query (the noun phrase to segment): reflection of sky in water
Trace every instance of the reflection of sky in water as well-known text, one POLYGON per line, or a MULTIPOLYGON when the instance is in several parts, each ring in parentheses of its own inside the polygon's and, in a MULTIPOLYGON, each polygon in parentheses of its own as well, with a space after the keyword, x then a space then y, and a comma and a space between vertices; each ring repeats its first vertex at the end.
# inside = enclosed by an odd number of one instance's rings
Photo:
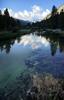
POLYGON ((32 55, 32 49, 26 46, 27 47, 17 44, 19 43, 15 44, 11 47, 11 48, 9 53, 7 54, 6 54, 5 50, 2 52, 0 52, 0 88, 7 85, 12 84, 13 81, 15 81, 16 77, 20 75, 20 73, 21 73, 26 69, 25 60, 26 59, 31 55, 32 55))
POLYGON ((21 37, 20 45, 21 44, 25 46, 29 45, 30 47, 31 45, 32 49, 36 49, 42 46, 42 45, 46 47, 50 44, 49 43, 44 37, 38 36, 34 34, 35 35, 29 34, 31 35, 26 35, 21 37))
MULTIPOLYGON (((35 71, 37 71, 41 73, 46 72, 48 72, 54 75, 59 75, 57 76, 64 74, 64 53, 60 53, 57 45, 59 43, 57 42, 53 42, 52 40, 52 42, 49 40, 45 40, 47 39, 41 36, 38 36, 34 34, 35 35, 29 34, 31 35, 25 35, 21 37, 18 38, 18 39, 11 41, 9 41, 7 42, 6 40, 7 46, 9 46, 11 45, 11 46, 10 51, 7 55, 4 49, 2 53, 0 50, 0 77, 1 75, 0 80, 0 87, 10 83, 11 82, 13 81, 11 80, 15 80, 16 76, 20 76, 18 75, 26 69, 26 68, 28 69, 33 68, 31 69, 35 68, 34 72, 35 71), (12 46, 11 43, 12 42, 13 44, 12 46), (53 53, 53 57, 52 55, 53 53)), ((63 48, 63 45, 60 45, 61 48, 63 48)), ((60 44, 62 43, 60 40, 60 44)), ((5 49, 5 46, 4 47, 5 49)))
POLYGON ((55 76, 56 77, 60 77, 64 76, 64 59, 63 61, 64 57, 64 54, 59 54, 59 52, 57 52, 55 56, 51 56, 50 52, 47 50, 45 49, 43 52, 43 48, 42 48, 38 50, 37 49, 36 53, 36 55, 34 51, 34 55, 33 55, 26 60, 26 62, 25 62, 28 67, 28 68, 32 68, 33 70, 33 67, 35 71, 41 73, 46 72, 44 73, 49 73, 55 76))

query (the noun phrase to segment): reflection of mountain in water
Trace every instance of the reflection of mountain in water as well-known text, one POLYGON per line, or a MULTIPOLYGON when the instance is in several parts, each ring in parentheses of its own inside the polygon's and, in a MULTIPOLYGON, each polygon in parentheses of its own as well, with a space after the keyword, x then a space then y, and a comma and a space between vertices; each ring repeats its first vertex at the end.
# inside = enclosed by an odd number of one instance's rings
MULTIPOLYGON (((18 44, 19 43, 24 46, 28 45, 27 47, 32 45, 33 50, 32 55, 28 58, 24 60, 26 65, 27 65, 28 70, 26 73, 24 70, 24 74, 20 74, 22 75, 18 78, 17 77, 17 81, 12 84, 11 84, 10 88, 8 85, 4 87, 3 91, 2 88, 0 92, 0 100, 19 100, 26 97, 27 90, 29 93, 29 89, 31 94, 33 89, 34 90, 35 89, 31 87, 33 83, 33 82, 37 82, 36 83, 37 88, 42 85, 38 82, 44 82, 44 84, 42 88, 40 89, 42 90, 38 92, 40 93, 43 89, 44 91, 44 87, 45 83, 47 83, 45 87, 45 90, 47 85, 48 87, 48 83, 54 82, 55 83, 55 79, 52 77, 49 78, 48 75, 45 77, 43 75, 43 77, 38 76, 34 77, 30 75, 34 74, 31 72, 34 71, 34 73, 43 74, 44 72, 46 73, 50 73, 54 75, 52 76, 60 77, 64 76, 64 53, 59 53, 58 50, 58 48, 60 52, 64 52, 64 37, 59 36, 58 34, 56 35, 48 35, 50 34, 46 35, 42 38, 42 36, 39 37, 39 36, 34 35, 30 36, 28 35, 24 37, 25 36, 21 36, 24 38, 18 37, 17 37, 14 39, 7 40, 3 40, 1 41, 0 39, 0 50, 3 51, 5 50, 7 54, 8 52, 9 54, 11 47, 12 49, 12 44, 13 46, 16 40, 18 44), (35 49, 34 51, 34 48, 36 47, 34 46, 39 47, 35 49), (30 72, 28 74, 28 71, 32 71, 30 72), (34 45, 33 44, 35 43, 35 46, 34 45), (53 80, 53 81, 51 80, 52 78, 53 80), (33 40, 34 38, 34 42, 33 40), (44 81, 43 79, 44 77, 44 81), (45 45, 46 44, 48 45, 45 45), (50 81, 52 82, 49 82, 50 81)), ((21 60, 21 56, 20 58, 18 54, 18 56, 20 60, 21 61, 23 61, 23 55, 22 58, 21 60)), ((19 64, 17 65, 21 64, 21 68, 22 67, 22 63, 17 63, 19 64)), ((16 59, 14 63, 14 61, 13 59, 14 64, 17 61, 16 59)), ((55 88, 56 84, 55 86, 55 84, 53 84, 54 86, 54 90, 55 88)), ((43 96, 44 92, 43 90, 42 94, 43 96)), ((58 94, 54 91, 53 92, 55 92, 55 95, 58 94)), ((27 99, 24 99, 22 100, 26 100, 27 99)), ((50 90, 49 87, 48 90, 50 90)), ((52 92, 50 93, 54 94, 52 92)), ((38 93, 37 96, 39 96, 38 93)), ((24 56, 25 54, 23 53, 24 56)), ((29 99, 28 100, 32 100, 30 99, 29 99)), ((34 93, 34 91, 32 92, 34 93)), ((58 85, 57 86, 58 88, 58 85)), ((29 95, 28 96, 29 98, 29 95)))
POLYGON ((50 47, 50 51, 48 47, 45 48, 47 49, 43 49, 44 47, 41 48, 36 50, 35 53, 36 51, 36 55, 34 52, 33 56, 29 57, 25 62, 26 65, 30 68, 34 68, 36 72, 43 73, 43 72, 50 73, 57 77, 62 76, 64 75, 64 66, 63 68, 64 64, 64 60, 63 62, 64 57, 64 53, 60 53, 60 52, 64 52, 64 37, 63 37, 56 35, 52 36, 54 35, 46 35, 45 38, 49 41, 50 47), (51 51, 51 55, 50 53, 51 51))
MULTIPOLYGON (((20 35, 20 37, 13 38, 15 39, 4 40, 0 40, 0 49, 1 51, 5 50, 7 54, 8 53, 9 53, 12 45, 16 42, 15 41, 16 39, 18 44, 19 42, 22 46, 23 43, 24 46, 28 45, 32 47, 32 49, 36 48, 37 49, 41 47, 43 45, 47 46, 50 45, 51 55, 54 56, 55 55, 58 48, 59 48, 59 49, 60 52, 64 52, 64 37, 60 36, 57 34, 53 34, 49 35, 51 34, 46 34, 43 36, 39 36, 31 34, 32 35, 28 35, 22 36, 22 39, 20 35), (49 44, 48 45, 48 43, 49 43, 49 44)), ((43 46, 43 48, 44 48, 44 47, 43 46)))

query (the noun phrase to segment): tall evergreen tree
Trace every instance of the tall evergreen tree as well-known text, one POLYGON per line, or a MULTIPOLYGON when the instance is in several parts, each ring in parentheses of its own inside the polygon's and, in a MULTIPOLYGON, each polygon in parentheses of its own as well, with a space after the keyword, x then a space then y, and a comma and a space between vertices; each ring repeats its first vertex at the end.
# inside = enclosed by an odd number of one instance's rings
POLYGON ((0 15, 2 15, 2 11, 0 9, 0 15))
POLYGON ((60 23, 59 24, 61 29, 64 29, 64 13, 63 8, 60 13, 59 18, 60 23))
POLYGON ((0 31, 2 28, 3 22, 2 24, 3 19, 2 15, 2 11, 0 9, 0 31))
POLYGON ((9 13, 7 7, 4 11, 4 15, 9 16, 9 13))
POLYGON ((52 7, 52 11, 51 15, 53 16, 57 14, 57 9, 55 5, 52 7))
POLYGON ((58 28, 58 15, 59 17, 56 6, 55 5, 52 7, 51 18, 51 22, 50 22, 52 26, 53 29, 58 28))

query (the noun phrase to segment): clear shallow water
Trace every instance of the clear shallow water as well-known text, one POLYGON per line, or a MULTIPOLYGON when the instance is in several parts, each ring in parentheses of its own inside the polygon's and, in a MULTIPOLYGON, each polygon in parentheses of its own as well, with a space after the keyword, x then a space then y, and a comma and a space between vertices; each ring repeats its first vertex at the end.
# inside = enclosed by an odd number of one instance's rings
POLYGON ((64 39, 63 37, 53 36, 47 36, 49 35, 43 36, 38 36, 34 34, 29 34, 31 35, 26 35, 19 37, 18 37, 14 39, 5 41, 1 40, 0 43, 0 88, 2 88, 8 85, 13 83, 16 79, 17 76, 18 78, 23 71, 24 73, 24 70, 29 70, 27 69, 34 70, 34 72, 43 73, 49 73, 55 76, 56 77, 60 77, 64 76, 64 39))

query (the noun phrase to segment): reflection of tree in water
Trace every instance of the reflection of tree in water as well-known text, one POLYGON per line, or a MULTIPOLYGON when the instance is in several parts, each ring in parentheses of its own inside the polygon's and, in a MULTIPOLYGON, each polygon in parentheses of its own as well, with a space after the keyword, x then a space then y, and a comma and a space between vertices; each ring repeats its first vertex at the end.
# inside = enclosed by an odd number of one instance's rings
POLYGON ((59 44, 60 52, 64 52, 64 38, 60 38, 59 40, 59 44))
POLYGON ((16 42, 14 41, 17 40, 17 43, 20 43, 21 39, 21 36, 18 36, 12 39, 6 40, 0 40, 0 47, 1 53, 4 49, 6 52, 7 53, 9 53, 12 45, 16 42))
POLYGON ((21 39, 21 37, 17 37, 17 42, 20 43, 21 39))
POLYGON ((0 47, 1 53, 4 49, 6 52, 7 53, 9 53, 11 48, 11 44, 12 46, 14 44, 14 40, 4 40, 6 41, 1 41, 0 43, 0 47))
POLYGON ((53 57, 56 53, 57 48, 58 44, 57 42, 50 41, 51 50, 51 54, 53 57))
POLYGON ((18 36, 12 39, 7 40, 9 39, 6 40, 0 40, 0 51, 2 52, 4 49, 6 53, 9 53, 12 45, 16 42, 14 41, 17 40, 17 43, 20 43, 21 39, 21 36, 18 36))
POLYGON ((57 48, 59 47, 60 52, 64 52, 64 37, 63 36, 59 36, 59 34, 53 34, 49 35, 49 34, 45 36, 48 41, 49 39, 51 51, 51 55, 54 56, 56 53, 57 48))

